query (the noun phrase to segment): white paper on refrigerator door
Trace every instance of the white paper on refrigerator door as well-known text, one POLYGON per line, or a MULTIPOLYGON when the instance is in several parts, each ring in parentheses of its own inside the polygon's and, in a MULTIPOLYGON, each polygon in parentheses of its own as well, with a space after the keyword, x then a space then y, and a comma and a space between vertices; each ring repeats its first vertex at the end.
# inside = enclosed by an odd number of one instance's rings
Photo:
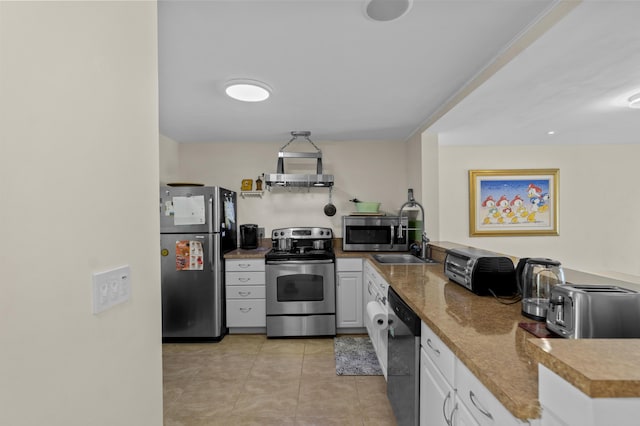
POLYGON ((185 197, 173 197, 173 207, 174 225, 193 225, 204 224, 206 223, 205 216, 205 198, 202 194, 197 196, 185 197))

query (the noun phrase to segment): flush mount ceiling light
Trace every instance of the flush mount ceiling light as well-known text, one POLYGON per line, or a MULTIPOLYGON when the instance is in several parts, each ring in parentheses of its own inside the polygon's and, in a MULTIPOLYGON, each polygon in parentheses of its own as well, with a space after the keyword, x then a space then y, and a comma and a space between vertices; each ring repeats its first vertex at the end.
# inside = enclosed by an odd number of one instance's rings
POLYGON ((630 108, 639 109, 640 109, 640 93, 636 93, 628 99, 628 105, 630 108))
POLYGON ((365 5, 365 15, 372 20, 385 22, 394 20, 399 18, 408 12, 412 5, 413 0, 368 0, 365 5))
POLYGON ((260 102, 268 99, 271 93, 271 88, 266 84, 257 80, 239 79, 229 80, 225 85, 225 91, 228 96, 239 101, 250 102, 260 102))

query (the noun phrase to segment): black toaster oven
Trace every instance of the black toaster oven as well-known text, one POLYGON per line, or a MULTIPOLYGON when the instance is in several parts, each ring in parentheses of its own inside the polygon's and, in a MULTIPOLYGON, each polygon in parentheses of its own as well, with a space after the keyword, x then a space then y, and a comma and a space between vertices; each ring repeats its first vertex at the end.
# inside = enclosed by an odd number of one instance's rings
POLYGON ((464 249, 449 249, 445 258, 444 273, 450 280, 459 284, 478 295, 512 296, 518 293, 514 263, 510 258, 488 251, 469 247, 464 249))

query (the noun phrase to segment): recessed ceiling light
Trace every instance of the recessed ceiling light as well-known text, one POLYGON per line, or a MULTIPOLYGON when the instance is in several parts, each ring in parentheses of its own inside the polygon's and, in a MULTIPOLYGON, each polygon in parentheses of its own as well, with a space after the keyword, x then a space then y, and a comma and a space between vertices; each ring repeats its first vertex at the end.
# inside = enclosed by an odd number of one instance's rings
POLYGON ((546 133, 549 135, 555 135, 556 132, 553 130, 551 130, 546 133))
POLYGON ((640 109, 640 93, 636 93, 628 99, 628 105, 630 108, 639 109, 640 109))
POLYGON ((412 5, 413 0, 368 0, 365 5, 365 13, 368 18, 377 21, 391 21, 399 18, 408 12, 412 5))
POLYGON ((271 88, 266 84, 257 80, 235 79, 227 82, 225 86, 225 91, 228 96, 234 99, 246 102, 259 102, 268 99, 271 93, 271 88))

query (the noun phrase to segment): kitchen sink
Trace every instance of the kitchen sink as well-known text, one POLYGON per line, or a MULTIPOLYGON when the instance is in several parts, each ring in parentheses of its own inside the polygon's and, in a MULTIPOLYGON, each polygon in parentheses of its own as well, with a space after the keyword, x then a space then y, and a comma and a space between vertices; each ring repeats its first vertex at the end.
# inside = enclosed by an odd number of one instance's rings
POLYGON ((423 259, 415 256, 411 254, 397 254, 376 254, 372 255, 375 261, 382 264, 432 264, 439 263, 432 259, 423 259))

